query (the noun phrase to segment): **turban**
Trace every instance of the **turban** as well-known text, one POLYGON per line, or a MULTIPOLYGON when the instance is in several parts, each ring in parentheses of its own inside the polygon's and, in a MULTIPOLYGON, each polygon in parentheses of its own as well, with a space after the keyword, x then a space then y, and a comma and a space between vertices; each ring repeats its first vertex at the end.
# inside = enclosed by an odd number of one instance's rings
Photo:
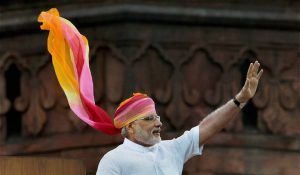
POLYGON ((156 114, 155 105, 153 100, 145 94, 137 93, 135 93, 132 97, 128 99, 123 101, 117 109, 114 116, 114 124, 116 128, 121 128, 134 121, 145 116, 151 115, 152 114, 156 114))
POLYGON ((145 115, 155 112, 154 104, 151 98, 148 97, 144 94, 139 93, 124 101, 116 111, 114 123, 112 122, 111 118, 105 110, 95 104, 92 78, 89 66, 89 57, 88 59, 89 50, 88 41, 85 36, 81 35, 74 25, 71 22, 64 18, 60 17, 58 10, 53 8, 48 11, 41 13, 38 18, 38 21, 42 23, 41 28, 43 30, 49 30, 48 41, 48 50, 52 56, 52 61, 55 72, 60 85, 62 88, 67 98, 71 110, 83 121, 95 129, 110 135, 120 133, 120 128, 137 119, 145 115))

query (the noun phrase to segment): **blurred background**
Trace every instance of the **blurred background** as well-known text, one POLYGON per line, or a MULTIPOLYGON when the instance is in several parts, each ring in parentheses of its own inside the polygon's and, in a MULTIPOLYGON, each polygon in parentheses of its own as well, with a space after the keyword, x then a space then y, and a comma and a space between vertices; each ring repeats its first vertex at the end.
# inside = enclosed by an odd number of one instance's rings
POLYGON ((297 175, 300 171, 300 17, 300 1, 296 0, 178 0, 166 1, 144 0, 58 0, 52 1, 20 0, 0 1, 0 156, 15 156, 61 158, 73 158, 82 161, 88 175, 95 174, 99 160, 107 152, 123 142, 121 136, 108 136, 92 129, 77 118, 70 110, 65 96, 56 79, 47 47, 48 32, 40 30, 37 18, 41 11, 46 11, 52 7, 58 8, 61 16, 70 20, 89 41, 90 49, 90 66, 92 71, 97 104, 107 110, 111 116, 120 102, 136 91, 146 93, 156 101, 156 108, 163 121, 162 139, 169 139, 179 136, 186 130, 196 125, 209 113, 233 97, 243 85, 249 63, 257 60, 261 63, 264 73, 257 94, 247 105, 236 119, 206 145, 202 156, 194 157, 185 164, 183 175, 297 175))

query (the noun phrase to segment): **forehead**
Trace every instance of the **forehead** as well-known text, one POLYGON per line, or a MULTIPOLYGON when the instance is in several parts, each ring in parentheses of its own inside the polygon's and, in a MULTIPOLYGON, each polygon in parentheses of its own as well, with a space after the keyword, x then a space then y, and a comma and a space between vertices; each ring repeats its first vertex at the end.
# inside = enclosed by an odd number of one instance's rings
POLYGON ((148 114, 147 114, 144 116, 143 117, 158 116, 157 115, 156 113, 150 113, 148 114))

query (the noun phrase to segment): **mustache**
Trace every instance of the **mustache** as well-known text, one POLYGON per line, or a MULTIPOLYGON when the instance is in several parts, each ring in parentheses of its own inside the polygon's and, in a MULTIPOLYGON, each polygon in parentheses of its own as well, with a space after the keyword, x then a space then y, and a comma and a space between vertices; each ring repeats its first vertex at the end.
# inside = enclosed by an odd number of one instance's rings
POLYGON ((152 132, 153 133, 160 133, 161 131, 161 129, 159 128, 155 128, 157 129, 153 129, 152 132))

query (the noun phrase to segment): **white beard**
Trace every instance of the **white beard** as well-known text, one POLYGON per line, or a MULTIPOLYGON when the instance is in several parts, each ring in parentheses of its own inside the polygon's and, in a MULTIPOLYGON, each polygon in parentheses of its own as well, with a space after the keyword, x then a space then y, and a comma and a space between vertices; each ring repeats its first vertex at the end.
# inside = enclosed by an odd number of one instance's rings
POLYGON ((160 142, 161 141, 161 137, 159 136, 155 136, 151 133, 149 133, 143 130, 138 126, 136 136, 136 138, 135 138, 137 141, 146 145, 152 145, 152 146, 160 142))

